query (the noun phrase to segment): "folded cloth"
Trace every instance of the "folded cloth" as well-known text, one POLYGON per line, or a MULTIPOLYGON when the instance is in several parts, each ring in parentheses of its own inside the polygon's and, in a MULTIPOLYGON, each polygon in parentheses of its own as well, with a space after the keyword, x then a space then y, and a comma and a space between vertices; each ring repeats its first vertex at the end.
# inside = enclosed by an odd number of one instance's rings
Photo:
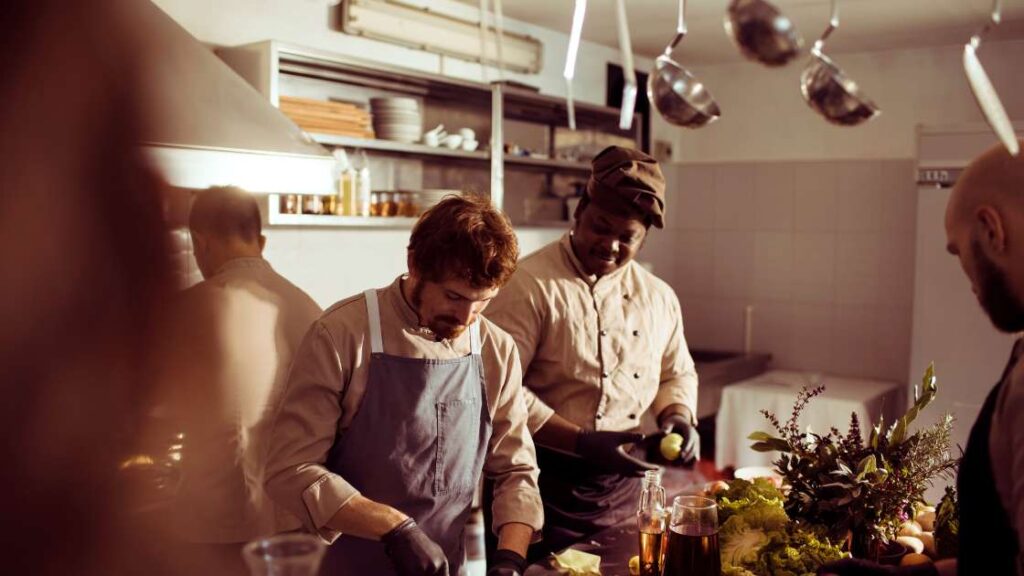
POLYGON ((576 550, 570 548, 559 554, 552 554, 552 565, 560 574, 564 574, 570 576, 600 576, 600 557, 596 555, 576 550))

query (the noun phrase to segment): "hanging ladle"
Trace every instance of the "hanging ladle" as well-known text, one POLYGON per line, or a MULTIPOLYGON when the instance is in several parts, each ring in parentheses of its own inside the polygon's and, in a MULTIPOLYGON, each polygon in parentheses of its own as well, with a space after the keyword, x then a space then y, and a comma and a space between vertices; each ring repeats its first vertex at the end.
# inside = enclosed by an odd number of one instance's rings
POLYGON ((1001 0, 995 0, 993 6, 990 20, 981 31, 974 35, 964 47, 963 62, 965 72, 971 89, 980 108, 989 124, 1011 155, 1016 156, 1020 151, 1019 144, 1013 127, 995 89, 980 62, 976 53, 981 43, 982 36, 1001 22, 1001 0))
POLYGON ((685 7, 684 0, 680 0, 676 35, 666 48, 663 54, 656 59, 654 69, 649 77, 647 88, 649 100, 667 121, 676 125, 692 128, 701 127, 719 118, 721 114, 720 108, 701 82, 671 58, 672 52, 687 33, 684 18, 685 7))
POLYGON ((784 16, 775 6, 764 0, 732 0, 728 8, 724 22, 726 31, 745 57, 771 67, 783 66, 799 55, 803 42, 791 20, 784 16))
POLYGON ((825 41, 839 25, 838 4, 837 0, 831 0, 831 15, 828 27, 811 49, 812 60, 803 71, 801 77, 801 90, 806 103, 833 124, 848 126, 857 125, 872 118, 880 113, 879 108, 861 92, 856 83, 845 75, 823 52, 825 41))

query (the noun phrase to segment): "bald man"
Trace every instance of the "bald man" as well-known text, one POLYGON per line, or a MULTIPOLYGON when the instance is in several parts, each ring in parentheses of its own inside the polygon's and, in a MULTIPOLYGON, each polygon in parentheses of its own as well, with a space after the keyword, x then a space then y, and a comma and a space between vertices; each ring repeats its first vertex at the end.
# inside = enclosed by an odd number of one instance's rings
MULTIPOLYGON (((972 428, 959 470, 957 484, 960 501, 959 555, 957 559, 931 565, 900 568, 884 567, 848 560, 824 567, 819 573, 846 575, 882 574, 915 575, 1024 575, 1024 559, 1020 554, 1024 532, 1024 363, 1019 361, 1024 343, 1018 338, 1000 381, 990 391, 972 428)), ((1002 145, 989 150, 970 164, 958 181, 948 203, 945 219, 947 250, 958 258, 980 304, 997 329, 1009 333, 1024 332, 1024 156, 1011 157, 1002 145)))
POLYGON ((190 330, 182 336, 182 346, 191 353, 191 362, 207 365, 210 369, 175 383, 170 409, 180 420, 185 439, 181 486, 169 521, 174 532, 185 544, 176 554, 194 560, 193 573, 248 574, 241 557, 241 547, 246 541, 301 527, 300 520, 274 504, 263 490, 264 468, 271 433, 272 417, 280 403, 291 361, 305 333, 323 311, 310 296, 275 271, 261 255, 265 245, 257 199, 250 193, 237 187, 216 187, 196 192, 188 220, 195 259, 204 280, 181 295, 181 309, 197 317, 190 330))

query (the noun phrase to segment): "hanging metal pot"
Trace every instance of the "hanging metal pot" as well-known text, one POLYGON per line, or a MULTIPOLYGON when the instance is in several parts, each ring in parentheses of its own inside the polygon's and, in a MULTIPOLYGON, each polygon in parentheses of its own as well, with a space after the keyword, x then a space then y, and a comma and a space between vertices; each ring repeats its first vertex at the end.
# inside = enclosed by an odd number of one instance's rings
POLYGON ((799 55, 803 42, 791 20, 784 16, 775 6, 764 0, 732 0, 725 16, 725 29, 745 57, 771 67, 783 66, 799 55))
POLYGON ((854 81, 845 75, 823 52, 825 41, 839 25, 838 0, 831 0, 831 15, 828 27, 811 49, 812 58, 801 74, 801 91, 807 104, 830 122, 838 125, 849 126, 857 125, 878 115, 880 111, 876 104, 865 96, 854 81))
POLYGON ((680 0, 676 35, 667 46, 663 54, 656 59, 654 69, 649 76, 647 88, 649 100, 667 122, 684 127, 699 128, 716 120, 722 115, 719 107, 712 96, 698 79, 672 59, 672 52, 687 33, 684 16, 685 8, 684 0, 680 0))

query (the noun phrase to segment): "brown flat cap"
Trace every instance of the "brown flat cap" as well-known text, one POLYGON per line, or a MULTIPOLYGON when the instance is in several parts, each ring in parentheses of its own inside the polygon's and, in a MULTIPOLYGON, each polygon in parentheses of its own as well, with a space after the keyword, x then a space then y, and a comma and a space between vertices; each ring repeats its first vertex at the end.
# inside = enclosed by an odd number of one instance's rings
POLYGON ((665 181, 657 161, 649 155, 637 150, 615 146, 608 146, 592 160, 592 171, 587 187, 587 195, 594 204, 613 211, 629 210, 650 218, 653 225, 658 228, 664 228, 664 213, 665 181))

